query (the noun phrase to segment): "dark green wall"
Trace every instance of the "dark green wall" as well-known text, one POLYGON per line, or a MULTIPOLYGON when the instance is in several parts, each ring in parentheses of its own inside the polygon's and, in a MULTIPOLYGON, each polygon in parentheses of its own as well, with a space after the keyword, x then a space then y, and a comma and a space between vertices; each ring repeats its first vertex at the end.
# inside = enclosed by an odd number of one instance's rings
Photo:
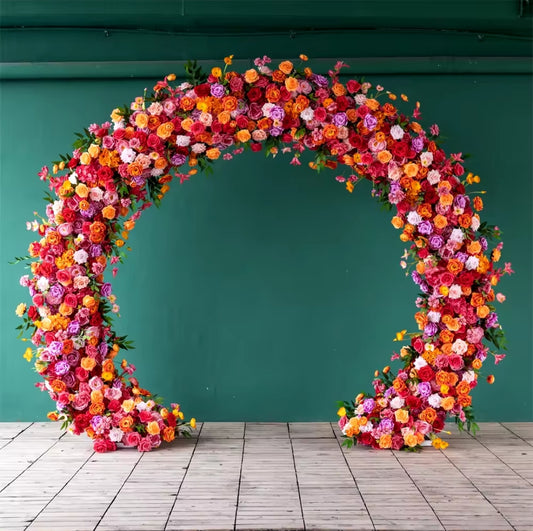
MULTIPOLYGON (((397 329, 413 329, 415 287, 398 265, 404 247, 389 222, 390 214, 379 211, 365 182, 350 195, 334 179, 334 172, 317 175, 306 167, 292 168, 287 157, 266 160, 261 153, 242 155, 229 162, 218 162, 214 176, 198 176, 182 186, 175 182, 160 209, 147 211, 129 240, 134 250, 113 284, 122 310, 118 330, 131 336, 138 348, 126 357, 137 366, 140 383, 168 399, 180 401, 187 414, 206 420, 323 420, 335 418, 335 402, 369 388, 374 369, 383 367, 397 344, 391 341, 397 329)), ((150 33, 122 29, 105 34, 102 28, 17 29, 24 13, 10 14, 11 28, 2 32, 0 155, 0 420, 40 420, 52 405, 47 396, 32 388, 38 377, 22 357, 25 345, 16 339, 14 307, 29 296, 17 283, 24 268, 6 264, 14 256, 24 254, 32 236, 24 229, 34 210, 43 211, 43 187, 35 172, 71 146, 73 133, 94 122, 106 120, 111 108, 129 101, 185 59, 193 56, 212 64, 212 58, 234 53, 245 65, 258 54, 295 57, 302 51, 315 58, 351 59, 351 71, 422 103, 423 124, 439 123, 449 152, 471 153, 469 167, 481 176, 486 207, 482 217, 504 229, 504 261, 512 261, 516 274, 500 286, 508 301, 500 307, 500 318, 509 338, 509 357, 495 370, 496 382, 492 387, 482 382, 474 397, 481 420, 533 420, 531 323, 532 319, 532 94, 530 40, 522 35, 498 35, 495 10, 482 19, 493 25, 493 34, 431 32, 414 28, 403 31, 371 30, 370 18, 365 31, 319 32, 254 34, 251 27, 246 35, 150 33)), ((505 23, 512 27, 511 12, 505 23)))

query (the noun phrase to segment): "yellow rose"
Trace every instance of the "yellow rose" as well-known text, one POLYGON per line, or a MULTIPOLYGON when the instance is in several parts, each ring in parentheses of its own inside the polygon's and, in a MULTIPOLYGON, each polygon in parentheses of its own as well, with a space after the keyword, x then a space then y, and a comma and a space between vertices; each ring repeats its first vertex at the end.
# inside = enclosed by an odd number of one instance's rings
POLYGON ((401 423, 405 423, 407 422, 409 418, 409 414, 407 410, 403 409, 399 409, 395 411, 395 417, 396 421, 401 423))
POLYGON ((81 154, 80 159, 80 163, 84 165, 86 165, 90 164, 92 159, 89 153, 87 152, 85 152, 81 154))
POLYGON ((26 311, 26 304, 24 303, 20 303, 16 308, 15 312, 18 317, 22 317, 26 311))
POLYGON ((419 444, 419 442, 418 438, 415 434, 409 433, 404 436, 404 441, 407 446, 412 447, 413 447, 419 444))
POLYGON ((88 148, 88 152, 89 154, 92 158, 96 158, 99 156, 100 150, 99 146, 93 144, 88 148))
POLYGON ((152 421, 148 423, 147 428, 147 432, 151 435, 156 435, 160 433, 160 429, 158 424, 156 421, 152 421))
POLYGON ((133 409, 134 408, 134 404, 133 400, 129 399, 122 402, 122 409, 127 413, 131 412, 133 409))
POLYGON ((84 184, 80 183, 76 186, 75 190, 76 194, 81 198, 85 198, 89 196, 89 191, 88 187, 84 184))
POLYGON ((148 117, 145 113, 140 113, 136 115, 135 120, 136 126, 140 128, 146 128, 148 125, 148 117))

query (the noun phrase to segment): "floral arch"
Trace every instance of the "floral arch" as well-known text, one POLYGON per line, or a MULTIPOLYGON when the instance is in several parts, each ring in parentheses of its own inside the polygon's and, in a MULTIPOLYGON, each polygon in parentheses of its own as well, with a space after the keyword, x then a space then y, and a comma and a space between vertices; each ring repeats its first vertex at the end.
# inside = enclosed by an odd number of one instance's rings
POLYGON ((375 373, 372 393, 361 393, 352 401, 339 403, 339 425, 349 446, 355 442, 377 448, 416 449, 428 439, 439 449, 447 445, 439 436, 447 415, 475 430, 470 391, 477 385, 479 373, 489 353, 499 362, 505 356, 489 350, 483 339, 502 349, 504 338, 493 303, 506 298, 493 290, 504 273, 511 273, 510 263, 498 268, 502 242, 489 251, 488 239, 500 237, 498 228, 481 222, 478 212, 484 207, 481 197, 467 194, 467 187, 479 182, 479 177, 465 171, 461 153, 446 155, 439 145, 439 128, 433 124, 427 132, 416 120, 421 116, 418 102, 410 117, 400 111, 395 95, 369 83, 350 80, 342 84, 339 78, 343 63, 339 61, 326 77, 312 72, 302 54, 299 68, 287 60, 273 67, 269 58, 255 59, 255 67, 241 73, 230 70, 231 56, 205 76, 194 62, 185 67, 190 81, 174 86, 175 74, 157 83, 151 93, 135 99, 131 106, 112 111, 111 122, 90 125, 74 144, 74 150, 38 174, 50 187, 45 217, 27 224, 39 237, 29 245, 29 255, 18 259, 30 261, 31 275, 24 275, 19 282, 30 290, 31 304, 17 306, 21 333, 30 330, 32 343, 24 355, 44 380, 36 385, 55 401, 57 410, 48 414, 76 434, 87 433, 98 452, 114 451, 119 443, 146 452, 196 427, 194 418, 187 422, 178 404, 165 407, 133 377, 135 367, 115 357, 132 344, 112 330, 112 315, 119 310, 110 283, 104 280, 104 272, 110 265, 113 277, 125 255, 126 241, 144 209, 160 202, 175 177, 182 183, 199 171, 210 171, 214 160, 231 158, 245 149, 273 154, 290 151, 293 165, 299 165, 302 151, 314 152, 313 170, 344 167, 350 176, 335 178, 351 193, 359 179, 371 179, 377 200, 395 211, 391 221, 408 247, 401 266, 413 268, 411 276, 421 291, 415 302, 418 332, 398 332, 396 340, 406 343, 391 357, 401 361, 401 368, 394 374, 389 366, 375 373))

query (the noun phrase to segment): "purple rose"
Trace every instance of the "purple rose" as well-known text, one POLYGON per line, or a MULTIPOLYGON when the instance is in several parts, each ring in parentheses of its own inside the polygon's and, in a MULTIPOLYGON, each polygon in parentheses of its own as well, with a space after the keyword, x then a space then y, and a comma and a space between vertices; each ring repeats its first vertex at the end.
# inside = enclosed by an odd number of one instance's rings
POLYGON ((497 313, 493 312, 491 313, 490 313, 486 319, 485 323, 488 328, 496 328, 498 325, 498 317, 497 313))
POLYGON ((420 274, 415 270, 413 270, 411 274, 412 280, 418 285, 422 282, 422 278, 420 274))
POLYGON ((80 357, 79 352, 75 351, 66 356, 66 360, 69 364, 72 367, 76 367, 79 361, 80 357))
POLYGON ((326 87, 328 86, 328 82, 327 78, 321 75, 317 74, 313 74, 310 79, 317 85, 321 87, 326 87))
POLYGON ((91 245, 89 252, 90 256, 95 257, 101 256, 102 252, 102 247, 99 245, 93 244, 95 245, 91 245))
POLYGON ((283 133, 283 129, 279 127, 272 127, 269 132, 270 132, 270 135, 275 137, 279 136, 283 133))
POLYGON ((61 302, 64 292, 64 288, 59 284, 55 284, 50 287, 49 291, 46 296, 46 299, 49 304, 58 304, 61 302))
POLYGON ((182 154, 176 154, 172 156, 171 161, 172 165, 176 166, 180 166, 184 164, 186 161, 186 156, 182 154))
POLYGON ((384 396, 386 398, 388 398, 396 392, 392 386, 385 391, 384 396))
POLYGON ((467 198, 463 195, 457 195, 454 200, 454 205, 459 208, 463 209, 466 207, 467 203, 467 198))
POLYGON ((427 337, 431 337, 437 334, 438 330, 437 324, 429 322, 425 327, 424 330, 424 335, 427 337))
POLYGON ((67 385, 68 388, 72 388, 76 383, 76 378, 73 372, 67 372, 62 378, 63 382, 67 385))
POLYGON ((427 220, 425 220, 418 224, 418 230, 420 234, 428 235, 432 234, 433 230, 433 226, 431 222, 427 220))
POLYGON ((339 112, 334 115, 332 120, 334 124, 338 127, 340 127, 345 126, 348 122, 347 115, 343 112, 339 112))
POLYGON ((269 116, 271 119, 280 121, 283 120, 284 116, 285 116, 285 112, 282 108, 278 106, 274 106, 270 111, 269 116))
POLYGON ((426 282, 422 282, 419 287, 422 292, 426 294, 430 292, 430 290, 429 286, 426 282))
POLYGON ((60 361, 56 363, 55 367, 55 371, 58 376, 61 376, 67 373, 70 369, 70 365, 65 361, 60 361))
POLYGON ((104 357, 105 357, 108 351, 108 347, 107 343, 103 342, 101 342, 98 347, 99 353, 104 357))
POLYGON ((390 419, 386 418, 380 421, 379 427, 382 432, 390 432, 392 431, 394 427, 394 422, 390 419))
POLYGON ((67 334, 71 336, 75 335, 79 332, 80 328, 80 324, 78 321, 74 320, 69 323, 67 327, 67 334))
POLYGON ((375 401, 371 398, 367 398, 369 399, 364 400, 363 404, 363 408, 366 413, 371 413, 373 410, 375 406, 375 401))
POLYGON ((364 120, 364 124, 367 129, 371 131, 375 128, 378 122, 377 118, 371 114, 370 113, 365 116, 364 120))
POLYGON ((48 345, 48 350, 52 355, 57 356, 61 354, 63 349, 63 343, 60 341, 53 341, 48 345))
POLYGON ((424 139, 421 137, 416 137, 412 139, 412 147, 414 151, 419 152, 424 148, 424 139))
POLYGON ((421 382, 419 383, 418 384, 418 391, 421 396, 425 398, 429 396, 432 392, 431 386, 429 382, 421 382))
POLYGON ((479 240, 479 242, 483 251, 486 251, 488 247, 488 243, 485 237, 481 237, 479 240))
POLYGON ((435 249, 439 249, 444 245, 444 241, 442 237, 439 235, 434 234, 430 236, 429 240, 429 244, 430 248, 435 249))
POLYGON ((259 120, 262 116, 263 114, 261 105, 255 102, 254 102, 250 104, 250 105, 248 113, 248 117, 252 120, 259 120))
POLYGON ((100 292, 103 297, 108 297, 111 295, 112 291, 112 286, 111 284, 106 282, 107 283, 102 284, 100 292))
POLYGON ((211 86, 210 91, 211 95, 215 97, 216 98, 221 98, 225 95, 225 91, 224 86, 218 83, 216 83, 211 86))

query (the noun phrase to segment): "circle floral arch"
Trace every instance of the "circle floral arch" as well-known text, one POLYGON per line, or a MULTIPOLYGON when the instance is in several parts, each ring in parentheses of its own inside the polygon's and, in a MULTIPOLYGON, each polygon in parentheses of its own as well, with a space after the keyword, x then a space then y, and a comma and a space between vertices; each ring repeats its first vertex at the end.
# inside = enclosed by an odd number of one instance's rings
POLYGON ((353 80, 342 83, 339 79, 344 63, 338 62, 326 77, 312 72, 302 54, 298 68, 288 59, 274 68, 268 56, 255 60, 255 67, 240 73, 230 70, 231 56, 205 76, 195 62, 187 64, 188 81, 172 87, 176 75, 169 75, 128 107, 113 110, 110 122, 90 125, 76 140, 73 151, 39 172, 40 179, 50 182, 46 216, 27 224, 40 238, 30 244, 28 257, 31 275, 24 275, 19 282, 30 290, 31 306, 21 303, 15 312, 22 318, 21 333, 31 330, 31 345, 23 356, 29 361, 35 357, 35 369, 44 380, 36 385, 55 401, 57 410, 48 414, 76 434, 85 433, 93 439, 96 452, 115 451, 118 442, 145 452, 196 427, 194 418, 187 422, 177 403, 165 408, 157 397, 141 387, 133 375, 135 367, 124 360, 118 363, 115 356, 132 345, 112 329, 112 317, 119 309, 104 271, 111 266, 113 277, 124 258, 128 236, 145 209, 161 201, 175 177, 182 183, 199 171, 210 171, 212 162, 220 158, 227 160, 247 149, 272 154, 291 152, 293 165, 301 165, 300 156, 307 149, 314 154, 312 169, 345 167, 349 176, 336 176, 350 193, 362 178, 373 182, 373 196, 395 212, 391 224, 400 231, 400 240, 409 245, 401 261, 419 288, 415 317, 419 330, 413 333, 399 332, 395 340, 406 342, 392 357, 403 365, 395 374, 388 366, 375 374, 372 393, 360 393, 354 400, 340 403, 339 424, 348 446, 355 442, 377 448, 416 449, 428 439, 439 449, 447 445, 439 436, 447 415, 475 430, 471 394, 488 353, 494 354, 496 364, 504 357, 483 346, 484 338, 500 349, 504 338, 493 303, 505 298, 493 291, 503 274, 512 272, 509 264, 497 268, 502 242, 489 251, 488 239, 500 237, 498 228, 481 222, 478 212, 484 207, 479 194, 471 198, 465 188, 480 181, 478 177, 465 171, 461 153, 446 155, 439 145, 439 127, 433 124, 426 132, 418 122, 420 107, 417 102, 411 117, 403 114, 396 105, 397 97, 379 86, 353 80))

